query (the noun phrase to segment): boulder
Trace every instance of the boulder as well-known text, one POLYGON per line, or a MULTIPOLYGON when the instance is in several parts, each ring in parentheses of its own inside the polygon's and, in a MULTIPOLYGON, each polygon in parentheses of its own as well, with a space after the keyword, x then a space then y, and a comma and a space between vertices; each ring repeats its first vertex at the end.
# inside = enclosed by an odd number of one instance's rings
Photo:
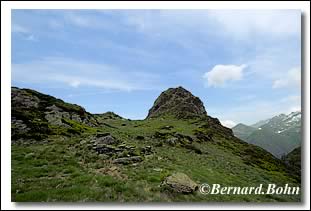
POLYGON ((169 176, 162 182, 161 186, 165 188, 174 192, 181 193, 192 193, 198 189, 198 185, 185 174, 183 173, 177 172, 179 173, 175 173, 170 176, 169 176))

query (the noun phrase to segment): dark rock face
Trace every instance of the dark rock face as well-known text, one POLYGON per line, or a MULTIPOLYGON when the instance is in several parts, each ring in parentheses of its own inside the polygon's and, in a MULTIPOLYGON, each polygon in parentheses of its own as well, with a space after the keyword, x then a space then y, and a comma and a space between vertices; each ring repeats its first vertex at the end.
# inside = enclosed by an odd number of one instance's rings
POLYGON ((156 117, 167 115, 172 115, 180 119, 185 118, 199 117, 208 115, 202 101, 197 97, 193 95, 188 91, 182 87, 178 87, 176 88, 170 88, 162 93, 155 101, 153 107, 149 111, 147 118, 151 118, 156 117))

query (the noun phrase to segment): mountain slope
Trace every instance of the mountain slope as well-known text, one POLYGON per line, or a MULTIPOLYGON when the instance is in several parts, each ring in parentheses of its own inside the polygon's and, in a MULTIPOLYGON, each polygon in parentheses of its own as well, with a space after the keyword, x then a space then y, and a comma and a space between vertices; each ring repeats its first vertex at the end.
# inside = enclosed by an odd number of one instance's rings
POLYGON ((261 121, 252 126, 256 125, 259 127, 257 128, 242 125, 238 125, 232 129, 236 136, 247 142, 261 147, 273 154, 275 156, 279 158, 288 153, 296 147, 300 146, 301 140, 301 112, 293 112, 287 115, 281 114, 270 119, 261 121))
POLYGON ((296 145, 292 140, 290 137, 274 133, 274 132, 268 129, 264 129, 260 130, 257 130, 252 133, 246 138, 245 139, 246 142, 254 145, 259 146, 268 151, 274 155, 279 158, 285 154, 286 154, 296 147, 296 145))
POLYGON ((232 128, 232 130, 234 134, 234 135, 243 140, 244 140, 252 133, 257 130, 256 128, 249 126, 248 126, 244 124, 240 123, 238 124, 232 128))
POLYGON ((298 147, 296 148, 286 155, 287 156, 282 157, 282 159, 286 164, 292 173, 292 174, 297 176, 298 179, 300 179, 301 175, 301 147, 298 147))
POLYGON ((265 124, 261 126, 262 129, 267 128, 271 130, 276 133, 280 134, 293 133, 299 134, 301 130, 301 112, 300 112, 296 111, 298 112, 293 112, 287 115, 283 114, 281 114, 272 118, 265 124))
POLYGON ((256 123, 252 125, 250 126, 254 128, 259 128, 263 125, 269 122, 270 119, 265 119, 267 120, 261 120, 256 123))
MULTIPOLYGON (((12 201, 20 202, 25 201, 85 201, 139 202, 206 201, 249 201, 253 202, 294 201, 300 201, 300 195, 208 195, 204 195, 197 191, 189 194, 177 193, 162 186, 169 176, 175 173, 186 174, 195 184, 220 184, 224 186, 253 186, 260 183, 266 186, 271 183, 282 185, 300 186, 299 180, 288 172, 285 164, 264 150, 234 137, 231 130, 222 126, 218 119, 205 115, 188 115, 192 118, 179 118, 178 116, 162 115, 144 120, 128 120, 111 113, 95 115, 86 112, 82 107, 70 104, 49 96, 27 89, 12 88, 12 173, 12 201), (18 128, 21 119, 26 126, 18 128), (30 128, 17 135, 23 127, 30 128), (51 105, 54 109, 54 113, 49 113, 51 105), (35 127, 42 123, 45 127, 35 127), (41 128, 48 128, 47 132, 41 128)), ((196 108, 190 110, 196 112, 196 108)))

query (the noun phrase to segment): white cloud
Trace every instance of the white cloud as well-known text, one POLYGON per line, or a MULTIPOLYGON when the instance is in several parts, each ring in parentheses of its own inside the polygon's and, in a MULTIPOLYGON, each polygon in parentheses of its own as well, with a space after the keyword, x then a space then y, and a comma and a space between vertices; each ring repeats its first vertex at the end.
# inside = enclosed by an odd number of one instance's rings
POLYGON ((25 27, 15 23, 13 23, 11 29, 12 33, 16 33, 20 34, 23 38, 25 40, 30 41, 34 41, 36 40, 35 36, 31 33, 29 29, 25 27))
POLYGON ((301 79, 301 70, 299 67, 295 67, 288 71, 285 75, 278 79, 273 82, 273 88, 280 88, 295 87, 299 88, 300 87, 301 79))
POLYGON ((70 13, 65 16, 69 22, 70 22, 75 25, 83 27, 90 27, 92 23, 92 22, 89 18, 85 16, 85 17, 80 16, 82 15, 78 15, 74 13, 70 13))
POLYGON ((297 10, 242 10, 209 10, 155 10, 129 11, 127 10, 122 13, 125 21, 129 24, 136 27, 138 31, 152 35, 152 36, 157 35, 168 37, 175 39, 185 34, 189 35, 189 32, 194 30, 197 32, 195 38, 201 33, 205 35, 213 33, 222 36, 227 36, 234 39, 243 40, 247 38, 258 36, 266 38, 276 38, 278 39, 294 35, 299 37, 300 33, 301 10, 297 10), (175 35, 174 37, 170 35, 175 35))
POLYGON ((209 10, 209 16, 210 20, 215 22, 221 26, 232 36, 239 39, 244 39, 247 37, 256 35, 271 36, 279 38, 281 37, 294 35, 299 36, 300 34, 300 29, 301 11, 297 10, 209 10))
POLYGON ((60 22, 55 20, 51 22, 50 23, 51 26, 55 28, 63 27, 65 23, 66 24, 70 24, 79 27, 96 29, 105 28, 109 30, 113 30, 115 31, 120 30, 115 24, 106 19, 101 17, 100 14, 96 13, 91 14, 85 11, 69 11, 65 13, 64 14, 64 18, 63 22, 60 22))
POLYGON ((29 83, 33 83, 49 85, 57 83, 59 84, 76 88, 83 86, 96 87, 111 90, 127 91, 138 90, 161 89, 155 80, 158 79, 152 74, 149 75, 145 73, 141 74, 136 71, 122 71, 117 67, 104 64, 91 63, 84 61, 65 58, 44 58, 46 59, 19 64, 12 64, 12 80, 16 82, 29 83))
POLYGON ((207 72, 203 75, 203 78, 207 80, 207 85, 216 87, 226 85, 224 84, 228 81, 232 81, 241 80, 243 76, 243 70, 247 67, 245 66, 247 65, 243 64, 238 66, 236 65, 217 65, 212 68, 213 69, 207 72))
POLYGON ((230 128, 234 127, 237 123, 231 120, 220 120, 222 125, 226 127, 230 128))
POLYGON ((22 26, 18 24, 12 24, 11 32, 12 31, 14 33, 29 33, 29 30, 22 26))

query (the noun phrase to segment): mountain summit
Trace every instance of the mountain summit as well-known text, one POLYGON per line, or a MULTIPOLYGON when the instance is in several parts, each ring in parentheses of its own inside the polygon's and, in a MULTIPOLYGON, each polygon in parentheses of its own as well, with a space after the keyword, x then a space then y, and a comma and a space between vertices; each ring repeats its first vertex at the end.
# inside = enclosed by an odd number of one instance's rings
POLYGON ((149 111, 147 118, 151 118, 156 117, 167 115, 171 115, 181 119, 183 118, 187 118, 203 116, 207 115, 205 108, 202 101, 197 97, 187 90, 180 86, 176 88, 170 88, 160 94, 160 95, 155 101, 153 107, 149 111))

